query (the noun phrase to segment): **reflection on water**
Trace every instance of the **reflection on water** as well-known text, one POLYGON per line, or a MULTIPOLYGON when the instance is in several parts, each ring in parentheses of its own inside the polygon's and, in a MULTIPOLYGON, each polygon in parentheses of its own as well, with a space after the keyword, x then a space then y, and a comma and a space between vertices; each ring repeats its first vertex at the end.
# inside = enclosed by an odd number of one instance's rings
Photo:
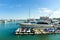
POLYGON ((60 34, 53 34, 41 35, 43 34, 39 35, 16 35, 14 34, 15 30, 20 26, 16 25, 16 23, 10 22, 11 23, 4 24, 0 24, 0 40, 60 40, 60 34))

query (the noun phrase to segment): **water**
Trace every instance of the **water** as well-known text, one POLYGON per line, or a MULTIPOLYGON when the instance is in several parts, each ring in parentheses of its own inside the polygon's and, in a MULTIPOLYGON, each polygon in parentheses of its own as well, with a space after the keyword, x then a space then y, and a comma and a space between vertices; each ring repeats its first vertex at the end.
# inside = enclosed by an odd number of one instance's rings
POLYGON ((14 33, 17 28, 21 26, 17 25, 15 24, 17 23, 9 22, 11 23, 4 24, 0 24, 0 40, 60 40, 60 34, 50 34, 48 35, 49 34, 45 35, 15 35, 14 33))

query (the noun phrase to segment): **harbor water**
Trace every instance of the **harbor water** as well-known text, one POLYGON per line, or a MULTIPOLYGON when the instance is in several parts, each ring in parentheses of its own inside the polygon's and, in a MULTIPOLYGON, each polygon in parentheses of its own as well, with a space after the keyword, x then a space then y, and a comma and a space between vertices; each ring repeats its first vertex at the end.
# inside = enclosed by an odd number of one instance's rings
POLYGON ((44 34, 36 35, 16 35, 14 34, 17 28, 22 27, 19 25, 15 23, 17 22, 11 22, 7 23, 6 24, 4 23, 0 23, 0 40, 60 40, 60 34, 50 34, 42 35, 44 34))

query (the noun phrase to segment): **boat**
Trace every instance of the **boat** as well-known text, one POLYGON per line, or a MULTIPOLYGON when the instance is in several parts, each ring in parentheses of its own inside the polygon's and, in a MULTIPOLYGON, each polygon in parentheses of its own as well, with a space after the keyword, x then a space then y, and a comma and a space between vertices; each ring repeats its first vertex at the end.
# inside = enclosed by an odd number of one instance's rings
POLYGON ((29 27, 40 28, 53 28, 54 25, 51 24, 47 21, 42 21, 44 22, 40 21, 34 21, 36 22, 32 21, 31 22, 23 23, 19 24, 23 27, 29 27))

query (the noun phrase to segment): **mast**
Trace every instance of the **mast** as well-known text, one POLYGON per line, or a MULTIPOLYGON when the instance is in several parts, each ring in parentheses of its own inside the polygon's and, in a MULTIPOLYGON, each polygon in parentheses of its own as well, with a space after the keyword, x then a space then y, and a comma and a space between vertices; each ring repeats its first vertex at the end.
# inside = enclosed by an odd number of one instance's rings
POLYGON ((25 21, 28 22, 30 21, 30 7, 28 10, 28 19, 25 21))
POLYGON ((30 18, 30 7, 29 9, 29 20, 30 18))

